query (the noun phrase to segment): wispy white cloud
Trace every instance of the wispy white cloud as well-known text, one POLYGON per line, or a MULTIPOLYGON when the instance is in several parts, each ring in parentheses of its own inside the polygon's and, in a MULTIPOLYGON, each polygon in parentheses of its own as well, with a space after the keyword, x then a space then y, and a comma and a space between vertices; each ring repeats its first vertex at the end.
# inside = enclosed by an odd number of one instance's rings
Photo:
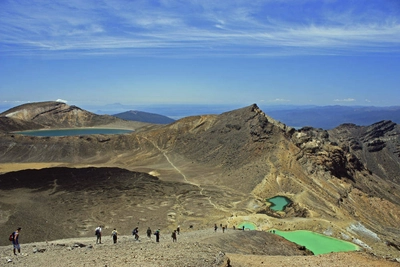
POLYGON ((272 102, 290 102, 291 100, 279 98, 276 98, 276 99, 269 101, 272 102))
POLYGON ((334 99, 334 102, 353 102, 357 100, 352 98, 347 98, 345 99, 334 99))
POLYGON ((66 103, 69 101, 61 99, 57 99, 56 102, 66 103))
POLYGON ((263 56, 297 54, 325 54, 400 51, 400 32, 399 13, 386 11, 384 4, 380 12, 368 9, 356 10, 351 6, 340 8, 328 5, 329 1, 310 2, 315 5, 315 13, 304 13, 294 18, 289 15, 295 14, 303 1, 296 4, 290 1, 285 2, 285 9, 280 11, 274 0, 264 1, 235 1, 234 3, 222 1, 198 1, 194 0, 183 3, 178 1, 166 0, 157 2, 104 0, 100 1, 57 1, 40 0, 21 3, 14 1, 5 1, 0 4, 0 48, 5 55, 44 54, 73 54, 78 55, 91 54, 95 55, 108 54, 142 54, 174 55, 181 54, 194 55, 219 54, 224 55, 263 56))

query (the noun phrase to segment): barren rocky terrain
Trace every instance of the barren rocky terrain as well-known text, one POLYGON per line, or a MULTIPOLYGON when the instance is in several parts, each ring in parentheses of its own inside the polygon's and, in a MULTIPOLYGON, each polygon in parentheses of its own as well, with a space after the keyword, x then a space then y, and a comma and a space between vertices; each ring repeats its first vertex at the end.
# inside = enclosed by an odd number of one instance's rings
POLYGON ((156 243, 153 235, 150 239, 144 235, 136 242, 133 237, 128 235, 120 235, 116 244, 111 243, 110 229, 103 229, 102 244, 96 244, 95 238, 78 238, 64 239, 46 242, 36 242, 22 245, 22 253, 17 256, 12 255, 11 246, 0 247, 0 265, 11 266, 139 266, 147 267, 158 266, 194 266, 198 267, 227 266, 239 267, 258 266, 360 266, 398 266, 399 263, 376 257, 364 252, 333 253, 315 256, 309 255, 304 250, 276 235, 264 232, 254 231, 244 231, 228 229, 224 234, 220 231, 215 232, 212 228, 203 230, 183 229, 176 242, 172 242, 169 231, 161 230, 160 242, 156 243))
MULTIPOLYGON (((136 124, 130 128, 136 131, 130 134, 51 137, 35 137, 16 134, 11 131, 35 128, 39 125, 58 128, 86 125, 118 128, 128 125, 125 121, 92 116, 77 108, 47 102, 18 107, 1 114, 0 130, 0 236, 6 236, 18 226, 23 228, 22 242, 32 250, 35 242, 48 241, 45 253, 29 253, 12 261, 24 265, 36 256, 44 261, 56 253, 63 259, 82 252, 90 261, 83 263, 94 266, 96 251, 107 254, 100 264, 112 266, 108 252, 117 255, 118 267, 132 259, 124 252, 133 250, 129 234, 135 226, 161 228, 166 240, 160 244, 146 243, 150 252, 157 244, 167 254, 172 245, 183 246, 184 236, 188 238, 186 247, 192 247, 194 242, 201 239, 212 247, 203 257, 191 251, 192 262, 183 265, 181 260, 177 266, 210 266, 221 250, 238 266, 281 266, 306 263, 312 266, 340 266, 337 262, 352 266, 366 266, 358 263, 368 262, 372 266, 385 266, 400 257, 400 231, 398 225, 400 218, 400 162, 399 158, 400 138, 399 126, 391 122, 380 122, 368 127, 344 125, 329 131, 310 128, 295 130, 267 116, 255 105, 217 115, 187 117, 168 125, 136 124), (305 229, 356 243, 363 252, 331 254, 322 256, 289 256, 281 258, 268 251, 255 255, 252 245, 242 242, 244 237, 235 234, 249 234, 238 231, 227 231, 233 240, 216 239, 209 231, 215 223, 227 225, 231 229, 243 222, 253 222, 261 235, 273 228, 283 230, 305 229), (99 224, 109 231, 115 227, 124 235, 117 246, 98 246, 93 244, 93 230, 99 224), (278 195, 287 196, 293 203, 283 211, 272 211, 266 199, 278 195), (179 225, 187 231, 179 244, 166 244, 170 232, 179 225), (68 243, 79 242, 87 246, 80 249, 68 249, 73 245, 51 245, 73 237, 68 243), (207 264, 198 264, 206 258, 207 264), (79 120, 73 115, 79 113, 79 120)), ((261 248, 272 237, 267 235, 254 247, 261 248)), ((169 263, 157 262, 142 266, 176 266, 169 263)), ((11 247, 2 247, 5 261, 11 247)), ((9 242, 4 238, 0 245, 7 246, 9 242)), ((274 244, 282 242, 275 239, 274 244)))

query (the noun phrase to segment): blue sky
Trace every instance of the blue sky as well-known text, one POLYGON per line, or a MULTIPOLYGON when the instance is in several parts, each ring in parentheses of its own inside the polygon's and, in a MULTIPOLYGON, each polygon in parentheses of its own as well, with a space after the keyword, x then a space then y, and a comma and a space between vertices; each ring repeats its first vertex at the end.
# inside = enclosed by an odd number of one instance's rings
POLYGON ((0 102, 15 105, 28 102, 44 101, 60 99, 77 106, 119 103, 126 105, 194 104, 230 105, 245 106, 254 103, 261 105, 360 105, 387 106, 400 104, 400 0, 279 0, 251 1, 245 0, 219 1, 197 0, 174 1, 70 0, 65 1, 43 0, 0 0, 0 102))

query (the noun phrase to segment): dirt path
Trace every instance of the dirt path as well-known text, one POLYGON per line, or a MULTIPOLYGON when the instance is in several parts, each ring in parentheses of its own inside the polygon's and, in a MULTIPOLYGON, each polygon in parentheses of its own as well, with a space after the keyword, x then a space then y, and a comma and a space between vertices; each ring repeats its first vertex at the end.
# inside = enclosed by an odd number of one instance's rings
POLYGON ((194 182, 188 180, 187 176, 171 161, 167 154, 167 151, 164 150, 157 146, 158 145, 154 142, 145 137, 144 138, 148 141, 157 149, 161 152, 168 162, 183 178, 186 183, 193 185, 199 188, 199 194, 207 198, 210 205, 214 207, 216 209, 225 212, 229 212, 229 210, 222 207, 218 205, 212 201, 211 196, 207 196, 204 192, 204 188, 201 185, 194 182))

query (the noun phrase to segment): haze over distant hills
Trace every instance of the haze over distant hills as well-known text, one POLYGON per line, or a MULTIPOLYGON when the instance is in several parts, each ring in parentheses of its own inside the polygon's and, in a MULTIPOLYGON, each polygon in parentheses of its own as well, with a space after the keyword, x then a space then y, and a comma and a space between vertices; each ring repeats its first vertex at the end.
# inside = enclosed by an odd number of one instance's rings
POLYGON ((139 111, 131 110, 129 111, 111 115, 113 116, 122 119, 126 120, 144 122, 149 123, 162 124, 166 124, 174 122, 175 120, 165 116, 157 114, 139 111))
MULTIPOLYGON (((272 117, 290 126, 298 128, 308 126, 316 128, 328 129, 332 129, 344 123, 351 123, 362 126, 366 126, 384 120, 390 120, 396 123, 400 123, 400 106, 385 107, 371 106, 344 106, 336 105, 332 106, 298 105, 267 105, 263 104, 259 107, 272 117)), ((237 105, 229 105, 169 104, 145 105, 126 105, 117 103, 102 106, 96 105, 84 105, 83 108, 96 114, 105 115, 111 115, 125 119, 130 120, 165 124, 184 117, 193 116, 200 114, 219 114, 241 107, 237 105), (157 120, 158 116, 166 119, 157 120)), ((0 107, 1 112, 13 107, 9 104, 2 103, 0 107)))
MULTIPOLYGON (((328 129, 332 129, 344 123, 351 123, 362 126, 366 126, 384 120, 390 120, 396 123, 400 123, 400 106, 385 107, 371 106, 345 106, 337 105, 327 106, 305 105, 268 105, 262 104, 258 106, 266 113, 272 117, 290 126, 298 128, 308 126, 316 128, 328 129)), ((108 105, 101 107, 91 107, 89 110, 98 114, 110 114, 121 113, 131 109, 163 115, 173 119, 179 119, 184 117, 202 114, 219 114, 241 107, 237 105, 190 105, 186 104, 166 105, 150 105, 136 106, 117 104, 108 105)))
POLYGON ((331 129, 345 123, 351 123, 362 126, 366 126, 384 120, 390 120, 396 123, 400 123, 400 106, 389 107, 359 106, 303 106, 293 107, 287 106, 279 109, 266 107, 263 110, 271 116, 280 121, 284 122, 284 123, 293 127, 301 127, 308 126, 316 128, 331 129))

